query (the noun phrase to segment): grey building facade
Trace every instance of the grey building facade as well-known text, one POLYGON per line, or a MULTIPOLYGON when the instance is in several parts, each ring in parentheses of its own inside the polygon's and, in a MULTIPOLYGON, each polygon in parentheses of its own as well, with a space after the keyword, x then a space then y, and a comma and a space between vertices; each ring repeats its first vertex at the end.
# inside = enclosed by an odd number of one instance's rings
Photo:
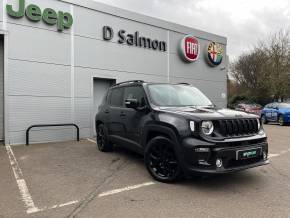
MULTIPOLYGON (((32 124, 76 123, 80 128, 81 138, 94 137, 94 118, 99 104, 107 88, 111 85, 122 81, 139 79, 151 82, 190 83, 202 90, 217 106, 225 107, 227 90, 226 75, 227 64, 226 55, 226 38, 224 37, 183 26, 87 0, 25 0, 3 0, 0 5, 0 135, 0 140, 4 140, 5 144, 25 144, 25 131, 32 124), (194 36, 198 41, 199 54, 194 62, 186 62, 180 56, 181 41, 187 35, 194 36), (222 48, 223 61, 217 66, 210 66, 205 58, 209 42, 217 42, 222 48), (10 5, 15 13, 12 17, 8 12, 10 5), (25 10, 21 9, 21 3, 25 3, 25 10), (70 25, 69 14, 74 19, 70 25)), ((75 133, 73 129, 69 127, 46 128, 36 129, 31 133, 31 142, 40 142, 70 140, 74 137, 75 133)))

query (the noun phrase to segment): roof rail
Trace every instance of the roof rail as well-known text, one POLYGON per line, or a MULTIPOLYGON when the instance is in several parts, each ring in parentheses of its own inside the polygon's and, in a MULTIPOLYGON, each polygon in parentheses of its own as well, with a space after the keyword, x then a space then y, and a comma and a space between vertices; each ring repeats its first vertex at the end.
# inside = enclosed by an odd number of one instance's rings
POLYGON ((112 87, 118 86, 124 84, 137 83, 142 83, 145 81, 141 80, 129 80, 131 81, 127 81, 119 83, 113 85, 112 87))
POLYGON ((186 83, 179 83, 177 84, 184 85, 190 85, 192 84, 186 83))

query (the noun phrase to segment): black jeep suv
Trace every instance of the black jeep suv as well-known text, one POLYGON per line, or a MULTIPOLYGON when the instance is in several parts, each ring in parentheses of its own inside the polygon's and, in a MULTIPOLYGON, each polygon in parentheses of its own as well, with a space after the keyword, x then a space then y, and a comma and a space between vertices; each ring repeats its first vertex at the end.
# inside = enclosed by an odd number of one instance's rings
POLYGON ((105 152, 112 151, 114 143, 144 155, 145 163, 150 174, 157 180, 163 182, 172 182, 178 179, 182 175, 190 175, 200 173, 225 173, 237 171, 268 164, 268 146, 267 139, 259 118, 254 115, 227 109, 218 109, 199 89, 187 84, 174 84, 148 83, 137 80, 117 84, 110 88, 99 108, 95 121, 97 136, 97 142, 99 150, 105 152))

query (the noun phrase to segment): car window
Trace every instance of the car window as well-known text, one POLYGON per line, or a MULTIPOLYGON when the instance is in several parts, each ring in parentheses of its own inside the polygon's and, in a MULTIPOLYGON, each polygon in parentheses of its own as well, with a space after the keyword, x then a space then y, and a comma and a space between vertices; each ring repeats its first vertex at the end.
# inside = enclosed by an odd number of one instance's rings
POLYGON ((272 108, 272 104, 268 104, 264 107, 267 108, 272 108))
POLYGON ((124 88, 116 88, 112 89, 110 94, 109 95, 109 102, 111 106, 122 107, 123 105, 123 100, 124 88))
POLYGON ((273 103, 272 106, 272 108, 277 108, 278 106, 278 104, 277 103, 273 103))
POLYGON ((238 105, 237 109, 242 110, 244 110, 245 109, 243 105, 238 105))
POLYGON ((139 103, 140 108, 141 107, 145 106, 146 103, 145 98, 145 94, 143 88, 139 86, 132 86, 130 87, 126 87, 124 93, 124 102, 127 99, 137 99, 139 103))
POLYGON ((279 106, 279 108, 290 108, 290 103, 280 103, 279 106))

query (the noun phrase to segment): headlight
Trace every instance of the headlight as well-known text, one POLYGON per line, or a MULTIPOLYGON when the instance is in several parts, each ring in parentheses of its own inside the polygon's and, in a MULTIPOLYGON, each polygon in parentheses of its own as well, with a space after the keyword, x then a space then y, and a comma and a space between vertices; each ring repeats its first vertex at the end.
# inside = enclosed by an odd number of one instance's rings
POLYGON ((261 126, 260 120, 258 118, 257 120, 258 130, 260 130, 261 126))
POLYGON ((203 121, 201 126, 202 128, 202 132, 206 135, 210 135, 212 134, 214 130, 214 126, 212 122, 213 121, 203 121))
POLYGON ((190 128, 193 133, 195 130, 195 122, 194 121, 190 121, 190 128))
POLYGON ((258 134, 261 135, 265 134, 265 133, 262 127, 262 122, 261 124, 260 119, 257 119, 257 120, 258 134))

